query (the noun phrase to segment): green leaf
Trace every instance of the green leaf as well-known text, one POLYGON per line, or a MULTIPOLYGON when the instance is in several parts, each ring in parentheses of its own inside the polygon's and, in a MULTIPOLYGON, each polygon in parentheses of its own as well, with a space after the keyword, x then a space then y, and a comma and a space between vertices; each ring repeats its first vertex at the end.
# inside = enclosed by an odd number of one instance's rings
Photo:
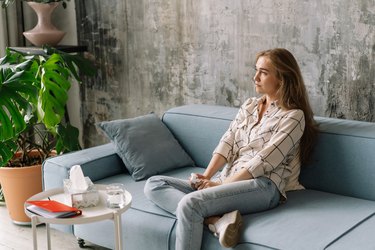
POLYGON ((9 141, 3 141, 5 142, 0 141, 0 166, 2 166, 6 165, 13 156, 17 149, 17 147, 16 143, 12 140, 7 140, 9 141))
POLYGON ((37 103, 31 101, 36 101, 35 97, 36 93, 36 88, 31 85, 26 82, 28 81, 23 82, 22 77, 24 76, 24 72, 16 72, 0 69, 0 78, 1 82, 0 95, 0 141, 4 141, 16 136, 24 130, 26 126, 25 115, 31 116, 29 115, 32 110, 32 105, 37 103))
POLYGON ((61 120, 64 116, 66 103, 68 99, 68 92, 71 86, 69 80, 69 72, 65 68, 61 66, 63 62, 61 57, 57 54, 53 54, 41 67, 42 74, 41 77, 41 87, 39 92, 38 107, 38 115, 41 121, 45 124, 48 129, 51 129, 61 122, 61 120))
POLYGON ((13 53, 8 47, 6 50, 6 54, 0 61, 0 65, 10 64, 10 65, 19 63, 23 61, 24 59, 23 55, 19 53, 13 53))
POLYGON ((66 127, 61 124, 60 123, 57 127, 57 132, 58 138, 56 146, 56 149, 58 153, 62 152, 62 151, 67 152, 74 151, 82 149, 81 148, 78 137, 79 137, 79 130, 75 127, 69 124, 66 125, 66 127))
MULTIPOLYGON (((0 141, 4 141, 9 139, 13 137, 14 136, 12 123, 7 111, 2 107, 0 110, 0 136, 1 140, 0 141)), ((6 106, 1 103, 2 102, 0 99, 0 105, 2 106, 6 106)))

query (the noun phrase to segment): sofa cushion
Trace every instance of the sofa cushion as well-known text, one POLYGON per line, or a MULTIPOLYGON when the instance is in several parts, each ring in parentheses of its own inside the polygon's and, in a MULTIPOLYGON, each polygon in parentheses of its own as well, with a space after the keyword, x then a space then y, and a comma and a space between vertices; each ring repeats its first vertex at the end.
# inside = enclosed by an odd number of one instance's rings
MULTIPOLYGON (((372 242, 369 232, 363 231, 367 228, 372 228, 375 221, 367 221, 375 212, 375 202, 313 190, 296 191, 288 192, 288 200, 286 204, 281 205, 274 209, 265 212, 243 215, 244 225, 244 229, 239 244, 235 249, 323 249, 328 246, 332 247, 341 246, 340 240, 350 241, 352 233, 361 234, 364 239, 363 242, 372 242)), ((146 198, 143 191, 145 181, 134 182, 129 175, 123 174, 104 179, 96 183, 108 183, 119 182, 124 183, 126 188, 133 196, 132 209, 159 217, 167 217, 174 220, 175 216, 166 212, 159 208, 146 198)), ((168 176, 172 176, 180 178, 188 178, 191 172, 203 172, 204 168, 188 167, 174 170, 166 173, 168 176)), ((216 238, 205 229, 205 242, 202 243, 205 249, 223 249, 216 238)), ((164 241, 171 241, 170 249, 174 249, 174 239, 169 238, 165 238, 164 241)), ((356 242, 352 242, 350 246, 355 246, 356 242)), ((171 228, 173 236, 175 228, 171 228)), ((154 225, 159 219, 156 218, 154 225)), ((148 230, 147 227, 142 230, 148 230)))
MULTIPOLYGON (((175 216, 159 208, 144 195, 143 190, 146 180, 143 180, 135 182, 129 174, 124 173, 97 181, 96 184, 124 183, 126 190, 132 194, 132 203, 131 208, 122 215, 123 235, 123 240, 125 249, 174 249, 174 239, 172 233, 176 220, 175 216)), ((114 249, 114 242, 113 237, 107 237, 114 234, 113 229, 113 222, 108 220, 93 223, 80 225, 74 225, 74 234, 78 237, 85 239, 93 243, 99 243, 107 248, 114 249), (107 232, 104 234, 98 232, 98 228, 100 232, 107 232)), ((167 172, 169 176, 185 179, 189 178, 191 172, 203 173, 204 169, 196 167, 188 167, 184 168, 180 168, 167 172)))
MULTIPOLYGON (((252 214, 245 216, 244 226, 245 230, 240 241, 242 243, 249 242, 255 244, 269 247, 273 249, 287 249, 291 250, 308 249, 324 249, 340 239, 345 235, 350 233, 374 214, 375 210, 375 202, 366 200, 312 190, 303 190, 288 192, 288 200, 286 204, 281 205, 274 209, 260 213, 252 214)), ((367 232, 362 236, 370 242, 371 233, 367 232)), ((355 246, 356 242, 352 242, 353 246, 355 246)))
POLYGON ((375 249, 375 237, 372 236, 375 226, 375 213, 373 215, 359 224, 349 232, 331 244, 325 249, 330 250, 354 249, 368 250, 372 249, 371 250, 375 249))
POLYGON ((371 122, 364 122, 329 118, 315 117, 319 125, 320 133, 311 160, 308 165, 304 166, 301 170, 300 181, 306 188, 334 193, 348 196, 371 200, 375 200, 374 163, 375 133, 375 123, 371 122))
MULTIPOLYGON (((175 218, 175 216, 159 208, 144 195, 144 187, 146 180, 143 180, 135 182, 127 173, 118 175, 103 179, 94 183, 99 184, 121 183, 125 185, 125 189, 132 194, 132 208, 135 209, 146 212, 159 215, 164 216, 175 218)), ((189 178, 192 172, 199 173, 203 173, 204 169, 197 167, 183 167, 185 168, 180 168, 167 172, 166 175, 176 177, 176 178, 187 179, 189 178)))
POLYGON ((218 144, 220 139, 228 128, 238 111, 237 108, 226 107, 210 105, 186 105, 168 110, 163 116, 163 121, 176 138, 191 156, 198 167, 207 167, 215 148, 218 144))
POLYGON ((111 140, 114 144, 118 155, 120 156, 131 175, 136 180, 141 180, 153 175, 161 173, 171 169, 195 165, 193 161, 176 140, 168 129, 155 114, 150 114, 130 119, 125 119, 101 122, 98 125, 111 140))

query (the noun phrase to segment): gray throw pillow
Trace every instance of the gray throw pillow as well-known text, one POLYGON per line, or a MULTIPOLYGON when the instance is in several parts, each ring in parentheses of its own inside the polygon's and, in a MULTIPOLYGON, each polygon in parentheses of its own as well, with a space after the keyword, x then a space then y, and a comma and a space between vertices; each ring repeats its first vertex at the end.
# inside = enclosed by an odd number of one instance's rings
POLYGON ((177 141, 169 130, 159 118, 154 114, 149 114, 144 116, 128 119, 101 122, 98 125, 115 145, 116 151, 123 161, 126 167, 132 176, 134 180, 141 180, 156 174, 159 174, 169 170, 187 166, 193 166, 194 162, 177 141))

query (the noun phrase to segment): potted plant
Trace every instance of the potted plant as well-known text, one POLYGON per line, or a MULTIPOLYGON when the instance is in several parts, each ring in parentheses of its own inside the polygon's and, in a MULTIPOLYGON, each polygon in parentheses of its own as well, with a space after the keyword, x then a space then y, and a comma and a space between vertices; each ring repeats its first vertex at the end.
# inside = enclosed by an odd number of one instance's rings
MULTIPOLYGON (((62 39, 65 35, 65 32, 58 29, 54 26, 51 20, 51 16, 56 7, 62 3, 62 7, 66 8, 68 0, 19 0, 24 1, 35 11, 38 20, 36 26, 32 29, 28 31, 23 32, 23 34, 33 45, 38 46, 42 46, 47 44, 51 46, 57 45, 62 39)), ((0 0, 2 8, 6 8, 17 0, 0 0)))
POLYGON ((96 72, 90 62, 78 55, 71 55, 46 46, 42 54, 34 55, 28 55, 7 48, 6 55, 0 60, 0 180, 10 215, 13 221, 20 224, 30 223, 23 211, 23 203, 30 196, 41 191, 41 164, 55 149, 57 154, 64 152, 80 149, 78 138, 79 130, 68 123, 64 124, 64 118, 66 111, 66 103, 68 99, 68 91, 71 85, 70 78, 74 78, 80 83, 79 72, 90 76, 96 72), (29 184, 25 184, 28 180, 36 180, 36 188, 29 184), (9 193, 13 191, 29 191, 25 195, 9 193), (14 206, 20 209, 20 218, 18 213, 12 210, 14 206), (38 167, 25 167, 32 163, 38 163, 38 167), (27 170, 33 171, 27 174, 26 179, 21 179, 27 170), (18 181, 15 188, 6 186, 18 181), (30 155, 32 151, 37 153, 37 157, 30 155), (16 197, 15 206, 10 200, 16 197), (20 158, 16 159, 15 154, 19 154, 20 158), (21 177, 16 177, 19 173, 21 177))

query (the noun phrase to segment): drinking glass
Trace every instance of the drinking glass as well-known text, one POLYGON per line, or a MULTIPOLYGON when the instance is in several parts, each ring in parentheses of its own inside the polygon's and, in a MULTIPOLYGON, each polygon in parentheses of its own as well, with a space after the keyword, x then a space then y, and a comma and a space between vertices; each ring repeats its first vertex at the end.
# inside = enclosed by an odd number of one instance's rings
POLYGON ((106 188, 106 192, 107 198, 106 203, 108 208, 123 208, 125 205, 126 201, 125 192, 125 188, 123 184, 119 183, 112 183, 114 184, 109 184, 106 188))

